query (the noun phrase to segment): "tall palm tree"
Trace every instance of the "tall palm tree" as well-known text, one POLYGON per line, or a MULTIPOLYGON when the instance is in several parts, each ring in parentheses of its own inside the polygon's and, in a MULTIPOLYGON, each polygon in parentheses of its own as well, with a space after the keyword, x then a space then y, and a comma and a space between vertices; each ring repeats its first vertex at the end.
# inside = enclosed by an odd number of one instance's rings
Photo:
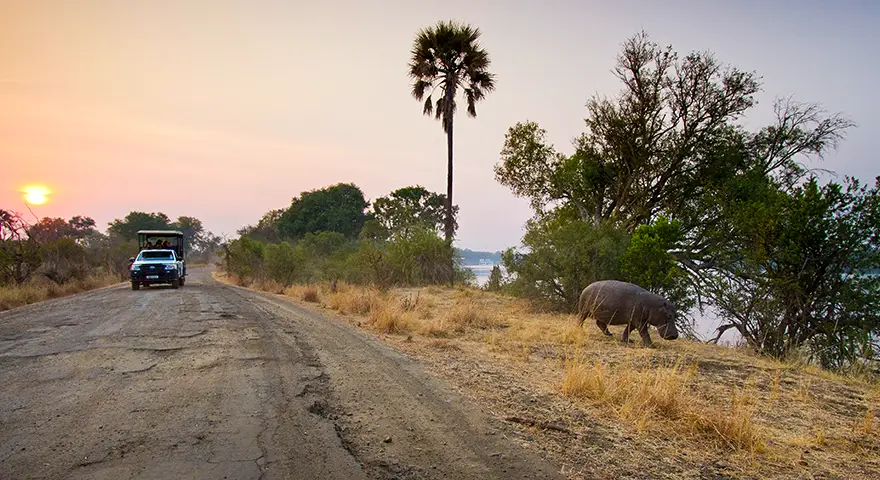
POLYGON ((422 29, 418 32, 412 48, 409 75, 413 79, 412 94, 419 101, 424 100, 423 113, 441 120, 443 129, 447 136, 448 172, 445 211, 445 235, 447 243, 451 246, 454 231, 453 202, 453 119, 456 108, 455 95, 461 90, 466 101, 469 116, 476 117, 476 103, 495 88, 494 75, 488 72, 490 62, 488 54, 478 42, 481 33, 478 28, 452 21, 440 21, 436 25, 422 29), (439 89, 439 94, 435 101, 431 98, 439 89))

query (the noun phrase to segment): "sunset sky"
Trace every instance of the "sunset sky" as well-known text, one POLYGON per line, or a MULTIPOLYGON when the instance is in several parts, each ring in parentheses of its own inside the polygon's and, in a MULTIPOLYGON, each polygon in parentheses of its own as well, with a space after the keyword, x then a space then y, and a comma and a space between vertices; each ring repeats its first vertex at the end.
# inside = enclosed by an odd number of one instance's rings
POLYGON ((212 232, 230 234, 270 209, 284 207, 300 192, 340 182, 356 182, 370 200, 403 186, 417 184, 445 193, 446 143, 439 123, 421 115, 421 105, 411 97, 406 65, 416 30, 450 17, 480 27, 497 79, 497 90, 478 106, 478 119, 457 116, 455 156, 455 203, 461 207, 458 246, 492 250, 518 245, 529 211, 526 203, 495 182, 492 167, 498 160, 506 129, 519 120, 537 120, 560 151, 571 153, 571 139, 582 131, 586 100, 594 93, 613 95, 620 87, 610 72, 622 41, 643 28, 660 44, 670 44, 678 51, 711 50, 723 61, 762 75, 765 88, 746 124, 754 127, 769 121, 773 97, 793 95, 796 100, 821 102, 829 111, 843 112, 857 123, 837 153, 830 154, 821 166, 868 181, 880 173, 876 145, 880 132, 880 96, 877 92, 880 2, 864 1, 640 1, 312 1, 155 0, 0 0, 0 208, 27 213, 20 189, 27 184, 43 184, 53 190, 46 205, 32 207, 38 216, 91 215, 101 227, 133 210, 199 217, 212 232))

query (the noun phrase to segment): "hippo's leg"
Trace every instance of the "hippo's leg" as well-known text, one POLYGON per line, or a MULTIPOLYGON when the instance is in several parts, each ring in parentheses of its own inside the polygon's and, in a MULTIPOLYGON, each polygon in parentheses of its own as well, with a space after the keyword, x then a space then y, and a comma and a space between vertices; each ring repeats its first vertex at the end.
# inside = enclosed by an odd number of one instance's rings
POLYGON ((624 329, 621 340, 624 344, 628 344, 629 342, 629 336, 630 332, 634 329, 632 324, 627 324, 624 329))
POLYGON ((597 325, 603 333, 607 336, 612 336, 612 334, 609 330, 607 324, 598 319, 597 318, 596 323, 597 325))
POLYGON ((653 342, 652 342, 648 332, 648 323, 644 323, 638 330, 643 342, 646 347, 653 347, 653 342))

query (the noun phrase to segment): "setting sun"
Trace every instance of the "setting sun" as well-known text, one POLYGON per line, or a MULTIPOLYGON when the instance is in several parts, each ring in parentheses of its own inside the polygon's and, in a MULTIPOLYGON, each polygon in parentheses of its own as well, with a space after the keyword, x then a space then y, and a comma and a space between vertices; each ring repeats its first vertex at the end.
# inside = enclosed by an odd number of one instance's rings
POLYGON ((45 204, 48 200, 48 195, 52 193, 47 187, 40 185, 30 185, 23 188, 22 192, 27 203, 34 205, 40 205, 45 204))

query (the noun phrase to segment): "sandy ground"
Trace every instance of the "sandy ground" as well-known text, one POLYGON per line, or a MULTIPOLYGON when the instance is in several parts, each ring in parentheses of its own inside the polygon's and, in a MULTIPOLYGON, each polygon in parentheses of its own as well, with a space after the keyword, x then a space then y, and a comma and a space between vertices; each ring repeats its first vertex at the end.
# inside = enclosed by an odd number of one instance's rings
POLYGON ((521 431, 485 411, 443 380, 426 372, 418 362, 351 326, 277 298, 214 282, 206 269, 193 269, 186 285, 177 290, 157 286, 136 292, 122 286, 37 304, 0 314, 0 478, 87 478, 94 479, 165 478, 405 479, 410 478, 558 478, 560 469, 531 449, 524 448, 521 431))

